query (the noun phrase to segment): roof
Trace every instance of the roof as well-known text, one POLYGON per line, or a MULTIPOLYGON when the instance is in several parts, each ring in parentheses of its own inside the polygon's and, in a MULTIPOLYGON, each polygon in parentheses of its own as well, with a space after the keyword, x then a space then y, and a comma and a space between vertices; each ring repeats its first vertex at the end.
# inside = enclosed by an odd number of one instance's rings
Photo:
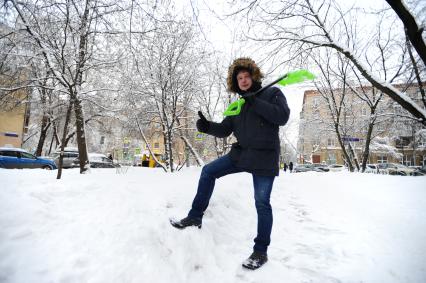
POLYGON ((15 151, 24 152, 28 152, 28 151, 21 148, 5 147, 0 147, 0 150, 5 151, 15 151))
MULTIPOLYGON (((64 152, 78 152, 78 148, 72 147, 65 147, 64 150, 64 152)), ((56 151, 57 152, 59 153, 61 151, 59 147, 56 151)))
POLYGON ((89 157, 107 157, 105 154, 97 153, 88 153, 89 157))

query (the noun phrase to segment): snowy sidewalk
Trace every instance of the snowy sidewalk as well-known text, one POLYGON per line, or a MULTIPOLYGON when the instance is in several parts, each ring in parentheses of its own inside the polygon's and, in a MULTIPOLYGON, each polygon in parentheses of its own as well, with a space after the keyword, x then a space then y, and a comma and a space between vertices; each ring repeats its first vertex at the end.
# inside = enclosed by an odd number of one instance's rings
POLYGON ((256 217, 251 176, 244 173, 219 179, 201 230, 194 228, 179 231, 169 225, 168 218, 186 216, 196 189, 200 168, 193 168, 174 174, 165 174, 161 170, 144 168, 131 168, 126 175, 116 175, 114 169, 92 169, 92 174, 80 175, 78 169, 64 170, 62 181, 55 179, 56 171, 32 170, 0 170, 1 187, 0 192, 0 282, 26 283, 63 282, 97 282, 101 283, 134 282, 215 282, 318 282, 419 283, 426 282, 426 183, 426 177, 384 176, 343 172, 282 174, 276 179, 271 199, 274 213, 274 225, 268 263, 258 271, 246 271, 241 268, 241 262, 250 254, 256 231, 256 217))

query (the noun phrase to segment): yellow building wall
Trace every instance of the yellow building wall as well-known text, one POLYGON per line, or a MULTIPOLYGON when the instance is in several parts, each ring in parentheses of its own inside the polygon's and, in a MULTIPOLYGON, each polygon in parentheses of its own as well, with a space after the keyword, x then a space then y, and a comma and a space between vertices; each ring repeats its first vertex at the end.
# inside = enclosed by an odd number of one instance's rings
POLYGON ((26 98, 26 94, 23 90, 10 96, 12 98, 10 103, 5 103, 0 106, 0 147, 14 147, 21 148, 23 139, 25 118, 26 106, 25 102, 16 106, 12 105, 18 101, 22 101, 26 98), (17 137, 9 136, 11 135, 17 135, 17 137))

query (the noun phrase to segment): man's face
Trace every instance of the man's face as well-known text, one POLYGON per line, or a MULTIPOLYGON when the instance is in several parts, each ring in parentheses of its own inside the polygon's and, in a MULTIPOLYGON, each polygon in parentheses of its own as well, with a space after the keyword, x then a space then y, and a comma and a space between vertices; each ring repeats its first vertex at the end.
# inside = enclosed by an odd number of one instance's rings
POLYGON ((237 80, 239 88, 243 91, 247 91, 251 87, 253 82, 250 74, 248 71, 240 71, 237 75, 237 80))

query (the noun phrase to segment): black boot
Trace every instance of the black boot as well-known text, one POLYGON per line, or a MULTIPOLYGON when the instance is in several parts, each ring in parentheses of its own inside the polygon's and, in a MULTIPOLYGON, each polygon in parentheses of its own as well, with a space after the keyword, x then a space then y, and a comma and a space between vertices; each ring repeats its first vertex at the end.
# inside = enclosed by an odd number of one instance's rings
POLYGON ((171 225, 176 228, 180 229, 184 229, 189 226, 196 226, 200 229, 201 229, 202 223, 201 219, 195 218, 186 217, 179 221, 178 221, 171 219, 170 220, 171 225))
POLYGON ((268 261, 268 258, 266 253, 262 253, 257 251, 254 251, 250 256, 250 257, 243 262, 242 265, 245 268, 253 270, 257 269, 263 265, 268 261))

